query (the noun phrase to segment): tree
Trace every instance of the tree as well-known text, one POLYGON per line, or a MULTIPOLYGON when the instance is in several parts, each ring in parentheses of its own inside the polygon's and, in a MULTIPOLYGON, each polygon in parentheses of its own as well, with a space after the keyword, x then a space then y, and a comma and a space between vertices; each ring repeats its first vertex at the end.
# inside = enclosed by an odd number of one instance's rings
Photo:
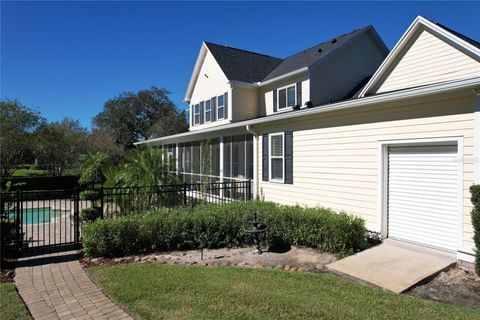
POLYGON ((105 155, 110 159, 113 164, 117 164, 122 158, 124 154, 124 147, 116 143, 115 137, 113 133, 105 129, 101 128, 93 128, 89 134, 87 138, 87 153, 93 154, 99 152, 105 155))
POLYGON ((129 92, 124 92, 114 98, 109 100, 105 103, 103 111, 94 117, 93 124, 95 128, 106 130, 114 135, 116 143, 127 148, 132 147, 134 142, 146 139, 179 133, 187 131, 188 127, 185 111, 180 111, 168 97, 169 92, 163 88, 150 87, 150 89, 138 91, 137 93, 129 92))
POLYGON ((11 175, 17 165, 22 164, 26 158, 31 152, 31 138, 33 133, 41 121, 40 112, 34 111, 15 100, 2 100, 0 103, 0 176, 3 177, 11 175))
POLYGON ((106 179, 105 173, 109 165, 109 160, 108 156, 100 152, 85 154, 81 155, 80 160, 80 167, 81 171, 80 176, 79 183, 86 186, 93 187, 97 184, 102 184, 106 179))
POLYGON ((160 148, 154 147, 140 147, 140 148, 132 150, 126 156, 123 164, 120 168, 116 177, 117 186, 124 187, 153 187, 171 184, 178 184, 179 180, 176 175, 169 173, 168 168, 169 164, 164 161, 164 153, 160 148))
POLYGON ((79 122, 71 119, 65 118, 62 122, 42 123, 38 128, 36 135, 35 152, 40 166, 50 174, 55 176, 59 176, 63 174, 67 168, 75 168, 79 162, 80 155, 86 151, 86 141, 87 133, 86 129, 82 128, 79 122))

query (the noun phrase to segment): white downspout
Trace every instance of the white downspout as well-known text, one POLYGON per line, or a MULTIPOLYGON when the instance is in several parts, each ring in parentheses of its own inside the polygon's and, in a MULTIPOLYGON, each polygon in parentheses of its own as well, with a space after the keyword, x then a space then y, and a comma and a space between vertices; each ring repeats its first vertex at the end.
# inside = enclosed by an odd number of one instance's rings
POLYGON ((246 125, 246 131, 252 134, 253 134, 253 184, 252 189, 253 199, 259 198, 258 197, 257 191, 258 189, 258 172, 257 168, 258 154, 258 136, 257 132, 253 130, 252 125, 246 125))

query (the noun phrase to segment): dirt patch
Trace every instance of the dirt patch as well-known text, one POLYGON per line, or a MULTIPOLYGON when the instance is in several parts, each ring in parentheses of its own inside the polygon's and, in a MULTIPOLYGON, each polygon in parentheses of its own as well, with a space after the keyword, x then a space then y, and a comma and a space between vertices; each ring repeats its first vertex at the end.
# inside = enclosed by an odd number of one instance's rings
POLYGON ((420 298, 433 300, 452 304, 480 309, 480 278, 473 273, 475 272, 456 267, 455 267, 441 273, 428 283, 420 285, 407 292, 406 294, 420 298))
POLYGON ((175 264, 217 266, 230 266, 283 269, 294 271, 311 271, 316 272, 324 270, 325 265, 336 260, 334 255, 322 252, 314 249, 293 247, 279 252, 267 251, 260 255, 254 255, 251 247, 246 248, 203 250, 203 257, 201 250, 178 251, 173 252, 152 254, 143 256, 132 256, 120 258, 95 258, 91 259, 85 258, 81 259, 81 263, 85 266, 97 265, 131 263, 133 262, 140 263, 152 263, 175 264))

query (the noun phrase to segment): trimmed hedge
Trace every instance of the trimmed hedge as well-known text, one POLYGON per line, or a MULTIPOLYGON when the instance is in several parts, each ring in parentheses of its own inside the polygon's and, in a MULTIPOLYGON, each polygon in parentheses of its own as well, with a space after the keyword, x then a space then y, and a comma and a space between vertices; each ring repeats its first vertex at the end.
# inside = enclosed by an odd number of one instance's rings
POLYGON ((11 183, 11 187, 9 191, 15 191, 20 190, 24 191, 43 190, 61 190, 65 189, 69 190, 74 189, 78 186, 78 176, 32 176, 30 177, 15 177, 3 178, 1 181, 1 189, 6 190, 7 183, 11 183))
POLYGON ((331 210, 322 208, 305 208, 297 206, 283 206, 271 202, 252 201, 248 202, 239 202, 222 205, 203 204, 193 208, 179 208, 168 211, 158 211, 111 219, 99 220, 85 226, 83 230, 83 243, 85 254, 90 257, 111 257, 147 253, 157 251, 197 249, 201 247, 208 248, 234 247, 252 244, 252 237, 243 231, 252 217, 253 212, 258 211, 258 219, 269 226, 263 242, 271 247, 287 245, 295 245, 316 248, 329 252, 346 254, 356 252, 365 248, 367 231, 363 219, 344 213, 337 213, 331 210))
POLYGON ((472 185, 470 188, 471 196, 471 200, 474 206, 474 207, 471 213, 473 229, 474 231, 474 241, 476 248, 476 253, 475 268, 476 272, 480 277, 480 185, 472 185))
POLYGON ((99 218, 101 218, 102 215, 101 208, 93 207, 95 208, 86 208, 81 210, 80 216, 80 220, 83 222, 92 222, 99 218))

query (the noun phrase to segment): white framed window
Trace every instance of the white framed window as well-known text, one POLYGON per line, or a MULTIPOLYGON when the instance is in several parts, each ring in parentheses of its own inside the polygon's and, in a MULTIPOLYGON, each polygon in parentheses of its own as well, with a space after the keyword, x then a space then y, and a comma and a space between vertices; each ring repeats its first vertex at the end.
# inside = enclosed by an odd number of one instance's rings
POLYGON ((291 85, 280 88, 277 91, 277 110, 281 110, 289 107, 293 107, 297 104, 297 100, 296 85, 294 84, 295 85, 291 85))
POLYGON ((224 108, 225 108, 224 99, 224 95, 222 95, 217 97, 217 120, 219 120, 224 119, 225 115, 224 108))
POLYGON ((284 171, 285 173, 284 164, 284 133, 282 132, 280 133, 275 133, 269 134, 269 169, 269 181, 275 182, 284 183, 284 171))
POLYGON ((211 102, 212 101, 208 100, 206 101, 205 102, 205 109, 204 113, 205 123, 210 122, 211 122, 211 102))
POLYGON ((194 125, 198 125, 200 122, 200 106, 201 105, 197 104, 195 105, 194 106, 194 125))

